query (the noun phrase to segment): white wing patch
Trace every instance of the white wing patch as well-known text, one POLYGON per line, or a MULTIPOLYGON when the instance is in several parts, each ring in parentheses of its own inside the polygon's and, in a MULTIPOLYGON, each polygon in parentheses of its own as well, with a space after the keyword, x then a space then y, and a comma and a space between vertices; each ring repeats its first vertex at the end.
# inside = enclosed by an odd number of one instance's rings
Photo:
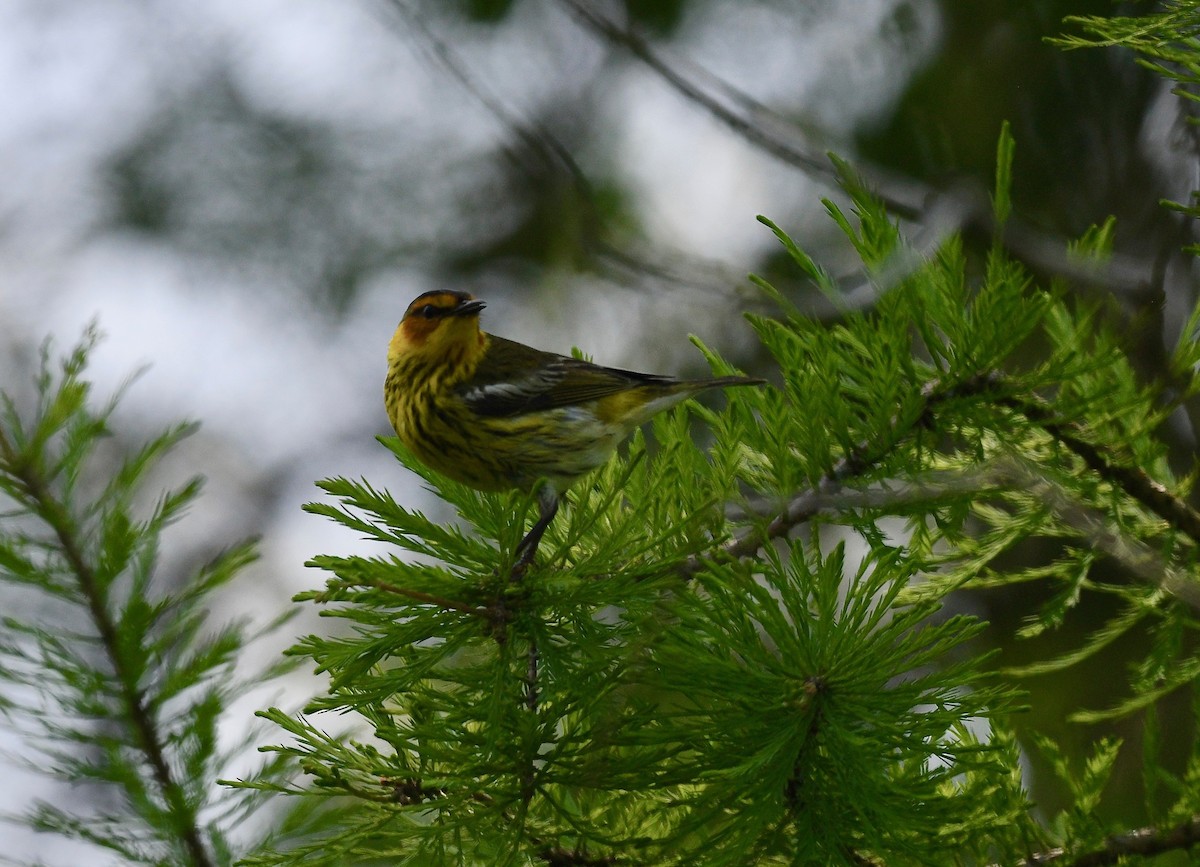
POLYGON ((474 385, 461 391, 462 398, 469 405, 473 405, 485 413, 488 408, 506 408, 507 412, 500 414, 517 413, 525 405, 550 389, 564 378, 566 372, 558 365, 540 368, 518 381, 506 381, 474 385))

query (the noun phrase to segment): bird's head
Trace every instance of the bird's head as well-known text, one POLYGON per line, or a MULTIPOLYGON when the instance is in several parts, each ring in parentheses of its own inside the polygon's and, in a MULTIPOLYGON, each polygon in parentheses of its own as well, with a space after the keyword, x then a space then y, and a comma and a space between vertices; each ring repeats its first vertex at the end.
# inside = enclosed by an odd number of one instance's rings
POLYGON ((430 358, 465 357, 481 350, 486 339, 479 327, 479 314, 486 304, 465 292, 450 290, 434 290, 420 295, 410 303, 392 338, 389 348, 389 362, 404 358, 430 358))

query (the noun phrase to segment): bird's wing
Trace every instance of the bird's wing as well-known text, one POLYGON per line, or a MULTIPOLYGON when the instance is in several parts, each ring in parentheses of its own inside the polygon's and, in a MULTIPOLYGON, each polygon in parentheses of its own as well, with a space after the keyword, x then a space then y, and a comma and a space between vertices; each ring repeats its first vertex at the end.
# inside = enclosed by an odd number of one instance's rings
POLYGON ((490 417, 509 417, 542 410, 581 404, 645 385, 669 386, 675 383, 673 378, 603 367, 581 360, 542 351, 489 334, 489 344, 474 376, 458 385, 457 391, 473 412, 490 417))

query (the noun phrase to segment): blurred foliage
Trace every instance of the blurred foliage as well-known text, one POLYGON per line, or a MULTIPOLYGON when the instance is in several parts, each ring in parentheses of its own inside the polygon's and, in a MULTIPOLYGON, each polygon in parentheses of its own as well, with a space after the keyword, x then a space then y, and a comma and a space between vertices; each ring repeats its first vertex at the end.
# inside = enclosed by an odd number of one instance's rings
MULTIPOLYGON (((1196 144, 1198 116, 1197 105, 1200 101, 1200 58, 1196 52, 1195 34, 1200 28, 1200 4, 1186 0, 1172 0, 1162 4, 1162 10, 1137 17, 1072 16, 1066 20, 1069 26, 1082 31, 1085 35, 1069 32, 1055 40, 1058 45, 1068 48, 1095 47, 1122 47, 1133 51, 1141 65, 1160 77, 1177 82, 1173 93, 1179 97, 1179 110, 1188 123, 1183 136, 1194 151, 1196 144)), ((1168 203, 1171 208, 1193 220, 1200 216, 1200 208, 1194 204, 1200 192, 1191 190, 1191 205, 1174 202, 1168 203)), ((1187 250, 1194 255, 1200 252, 1200 246, 1193 242, 1187 250)))
MULTIPOLYGON (((608 166, 614 142, 603 121, 613 83, 642 64, 615 44, 604 47, 606 62, 589 83, 564 76, 561 87, 526 107, 519 92, 498 91, 472 66, 473 53, 491 28, 499 36, 512 27, 520 3, 463 1, 453 4, 382 0, 378 5, 394 13, 398 51, 417 50, 428 58, 429 74, 458 85, 452 111, 497 128, 492 142, 448 143, 419 130, 353 129, 271 107, 218 67, 138 129, 110 159, 107 181, 114 227, 161 235, 184 251, 224 264, 277 273, 286 291, 304 293, 334 312, 345 310, 371 280, 393 268, 420 266, 435 280, 487 281, 529 299, 530 289, 593 270, 640 290, 657 287, 685 252, 645 249, 637 188, 608 166)), ((890 116, 864 122, 856 141, 863 157, 938 189, 987 178, 997 129, 1007 119, 1023 149, 1013 193, 1021 214, 1066 239, 1113 214, 1120 219, 1122 248, 1137 249, 1172 231, 1150 191, 1162 188, 1160 172, 1137 142, 1156 91, 1156 77, 1110 53, 1065 53, 1044 41, 1062 32, 1061 17, 1111 11, 1106 0, 990 3, 942 2, 939 7, 943 35, 937 56, 908 86, 890 116)), ((629 32, 672 41, 688 34, 684 23, 710 9, 710 0, 631 0, 623 5, 629 32)), ((900 3, 880 38, 912 28, 913 9, 900 3)), ((766 260, 747 264, 765 274, 784 274, 766 260)), ((824 146, 845 153, 853 143, 834 140, 824 146)), ((687 43, 667 43, 686 62, 687 43)), ((785 14, 786 3, 763 6, 785 14)), ((820 6, 803 12, 819 21, 820 6)))
POLYGON ((631 23, 643 26, 660 35, 668 35, 677 27, 689 3, 688 0, 625 0, 624 7, 631 23))
MULTIPOLYGON (((98 404, 83 373, 97 336, 92 332, 62 360, 53 360, 47 343, 33 401, 19 400, 16 389, 0 391, 0 580, 8 605, 0 626, 0 708, 12 734, 20 738, 28 765, 62 784, 53 800, 30 799, 24 814, 8 819, 92 846, 89 859, 116 856, 122 864, 211 866, 233 863, 238 845, 231 839, 263 803, 212 785, 222 769, 245 761, 243 741, 222 745, 218 725, 229 720, 229 706, 246 691, 283 670, 276 664, 255 672, 238 669, 252 635, 247 623, 210 624, 210 607, 217 593, 234 582, 257 555, 252 541, 233 545, 188 575, 165 574, 160 561, 164 535, 199 495, 199 476, 166 491, 147 492, 147 480, 166 454, 195 428, 180 423, 125 455, 106 447, 116 400, 98 404)), ((268 778, 280 774, 278 761, 262 768, 268 778)))

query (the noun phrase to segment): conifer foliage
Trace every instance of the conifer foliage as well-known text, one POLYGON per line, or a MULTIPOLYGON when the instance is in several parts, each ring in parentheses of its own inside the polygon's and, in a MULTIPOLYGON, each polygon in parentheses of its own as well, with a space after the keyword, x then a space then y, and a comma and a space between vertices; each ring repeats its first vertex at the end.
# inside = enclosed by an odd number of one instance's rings
MULTIPOLYGON (((307 508, 380 544, 376 555, 314 559, 330 575, 324 589, 303 595, 346 626, 306 638, 293 650, 331 678, 303 717, 269 711, 290 738, 275 749, 299 762, 308 782, 271 789, 357 801, 336 838, 250 860, 255 864, 339 864, 347 852, 364 853, 356 863, 443 864, 1011 864, 1035 854, 1122 851, 1094 814, 1122 745, 1104 740, 1080 776, 1049 738, 1035 740, 1078 799, 1049 825, 1036 821, 1021 776, 1013 726, 1024 701, 1018 672, 1001 672, 971 646, 983 623, 954 609, 954 593, 1029 581, 1054 589, 1049 602, 1028 614, 1027 635, 1055 629, 1087 593, 1113 596, 1121 611, 1097 635, 1022 674, 1071 666, 1132 628, 1146 628, 1152 642, 1108 708, 1077 708, 1080 720, 1138 714, 1153 741, 1153 702, 1195 679, 1197 512, 1188 504, 1189 480, 1174 477, 1155 431, 1178 403, 1194 397, 1197 345, 1189 331, 1172 362, 1188 387, 1169 396, 1141 384, 1098 312, 1037 283, 997 247, 975 262, 954 239, 922 261, 873 198, 848 177, 851 206, 827 205, 874 278, 899 261, 918 262, 865 311, 846 310, 832 326, 801 315, 766 281, 757 281, 779 312, 748 317, 770 360, 771 387, 730 394, 724 408, 685 407, 653 425, 653 449, 642 438, 576 491, 565 516, 549 530, 538 565, 516 581, 508 570, 531 504, 523 496, 482 495, 429 473, 390 438, 397 459, 457 509, 459 523, 438 525, 364 480, 332 479, 320 484, 332 499, 307 508), (334 739, 322 722, 330 713, 359 720, 358 736, 334 739), (1011 553, 1049 539, 1050 556, 1014 563, 1011 553)), ((1168 822, 1191 822, 1200 792, 1153 760, 1146 771, 1176 795, 1153 806, 1168 822)), ((771 226, 798 268, 836 295, 826 272, 778 228, 771 226)), ((1013 143, 1001 138, 995 207, 998 226, 1004 223, 1013 143)), ((1104 256, 1109 233, 1099 228, 1079 243, 1078 255, 1104 256)), ((715 373, 732 371, 708 352, 715 373)))
POLYGON ((251 799, 214 785, 230 756, 218 746, 218 724, 230 701, 247 682, 232 675, 248 638, 242 625, 214 626, 207 621, 209 600, 257 556, 251 542, 234 546, 175 582, 159 568, 161 535, 199 494, 199 477, 153 497, 145 491, 146 481, 165 454, 195 428, 189 424, 177 425, 129 454, 119 454, 107 438, 115 399, 97 407, 83 374, 97 335, 92 329, 67 357, 57 361, 46 344, 35 393, 25 400, 0 391, 0 580, 7 603, 0 625, 0 709, 12 732, 21 736, 27 765, 73 787, 56 789, 57 798, 35 801, 18 821, 108 851, 87 856, 88 863, 204 866, 232 864, 234 849, 227 836, 254 805, 251 799))

